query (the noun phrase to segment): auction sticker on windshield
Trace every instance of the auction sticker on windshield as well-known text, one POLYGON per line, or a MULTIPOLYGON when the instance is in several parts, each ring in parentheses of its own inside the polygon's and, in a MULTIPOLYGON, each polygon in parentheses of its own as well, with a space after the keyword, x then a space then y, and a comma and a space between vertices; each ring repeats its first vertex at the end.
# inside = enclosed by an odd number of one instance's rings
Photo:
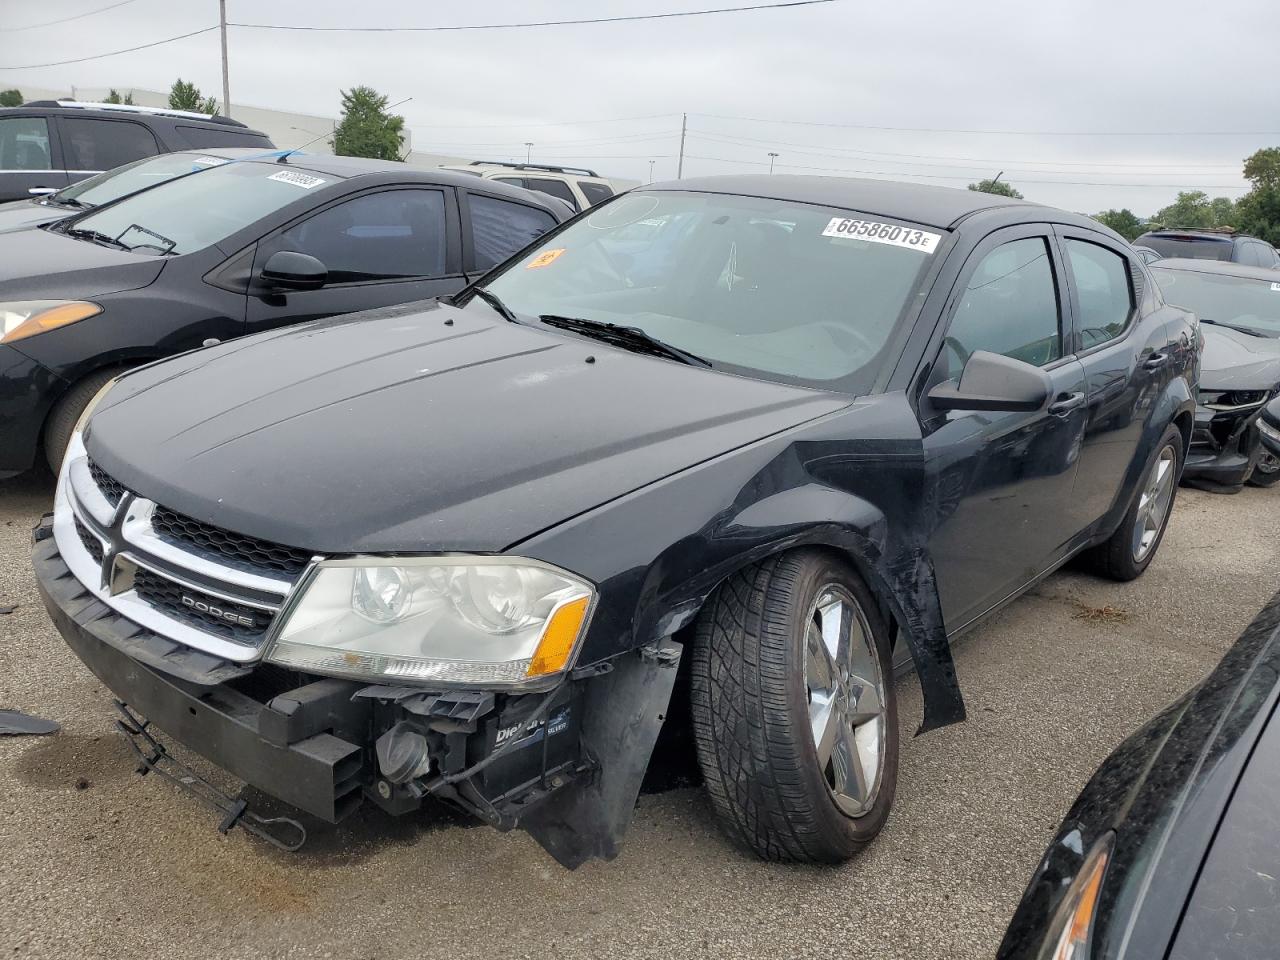
POLYGON ((194 158, 191 162, 195 165, 209 167, 223 165, 229 161, 221 158, 203 156, 194 158))
POLYGON ((268 177, 269 180, 287 183, 305 189, 310 189, 326 182, 323 178, 308 175, 292 171, 282 171, 268 177))
POLYGON ((941 235, 913 228, 883 222, 837 217, 833 217, 822 232, 824 237, 864 240, 870 242, 894 245, 929 253, 934 252, 940 240, 941 235))
POLYGON ((527 265, 526 269, 533 269, 545 267, 551 264, 565 252, 566 248, 557 248, 545 251, 537 256, 527 265))

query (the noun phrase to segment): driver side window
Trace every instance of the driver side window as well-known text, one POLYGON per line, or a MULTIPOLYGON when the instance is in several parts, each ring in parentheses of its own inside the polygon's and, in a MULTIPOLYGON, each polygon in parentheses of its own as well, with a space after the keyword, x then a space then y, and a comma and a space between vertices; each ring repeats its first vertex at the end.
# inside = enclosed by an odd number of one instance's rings
POLYGON ((953 314, 940 361, 946 364, 946 379, 958 377, 968 357, 979 349, 1011 357, 1042 367, 1062 357, 1062 338, 1058 298, 1047 237, 1030 237, 1008 242, 990 251, 975 269, 953 314))

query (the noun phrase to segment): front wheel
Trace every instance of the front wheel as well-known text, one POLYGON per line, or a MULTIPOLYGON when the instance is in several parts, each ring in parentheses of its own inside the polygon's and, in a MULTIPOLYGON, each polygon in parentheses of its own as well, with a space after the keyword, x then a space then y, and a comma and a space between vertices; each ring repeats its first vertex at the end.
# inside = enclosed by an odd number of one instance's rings
POLYGON ((1131 505, 1119 527, 1108 540, 1092 551, 1094 567, 1100 574, 1119 581, 1133 580, 1143 573, 1154 557, 1165 532, 1172 511, 1183 461, 1183 441, 1181 432, 1175 425, 1168 425, 1147 465, 1131 505))
POLYGON ((692 660, 691 707, 699 762, 720 824, 734 842, 769 860, 834 863, 849 859, 882 829, 895 795, 898 761, 898 723, 888 635, 871 594, 857 573, 835 555, 804 549, 769 559, 730 576, 708 603, 697 624, 692 660))

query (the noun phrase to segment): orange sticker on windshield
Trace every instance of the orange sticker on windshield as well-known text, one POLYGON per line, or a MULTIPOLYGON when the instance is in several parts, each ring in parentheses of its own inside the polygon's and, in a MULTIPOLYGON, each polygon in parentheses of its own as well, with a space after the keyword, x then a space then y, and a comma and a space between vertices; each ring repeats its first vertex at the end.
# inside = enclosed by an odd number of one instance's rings
POLYGON ((566 248, 556 248, 542 252, 527 265, 526 269, 533 269, 548 266, 566 252, 566 248))

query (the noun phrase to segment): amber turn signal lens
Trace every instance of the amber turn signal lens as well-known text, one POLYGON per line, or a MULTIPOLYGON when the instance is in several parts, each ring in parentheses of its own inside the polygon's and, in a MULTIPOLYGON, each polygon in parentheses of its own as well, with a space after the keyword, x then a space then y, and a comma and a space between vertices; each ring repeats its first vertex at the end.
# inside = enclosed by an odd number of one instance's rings
POLYGON ((527 677, 544 676, 561 672, 567 665, 583 625, 591 598, 583 597, 564 604, 555 611, 547 625, 527 670, 527 677))
POLYGON ((1110 856, 1113 836, 1106 836, 1092 851, 1071 886, 1064 905, 1069 912, 1065 916, 1058 942, 1052 956, 1052 960, 1088 960, 1091 953, 1090 944, 1094 919, 1105 872, 1110 856))
MULTIPOLYGON (((0 343, 11 343, 34 335, 65 326, 98 314, 102 312, 102 307, 93 302, 69 302, 53 304, 46 306, 33 304, 27 305, 30 309, 29 314, 14 325, 7 323, 3 327, 7 330, 0 339, 0 343)), ((7 314, 17 314, 13 319, 21 318, 23 314, 0 307, 7 314)))

